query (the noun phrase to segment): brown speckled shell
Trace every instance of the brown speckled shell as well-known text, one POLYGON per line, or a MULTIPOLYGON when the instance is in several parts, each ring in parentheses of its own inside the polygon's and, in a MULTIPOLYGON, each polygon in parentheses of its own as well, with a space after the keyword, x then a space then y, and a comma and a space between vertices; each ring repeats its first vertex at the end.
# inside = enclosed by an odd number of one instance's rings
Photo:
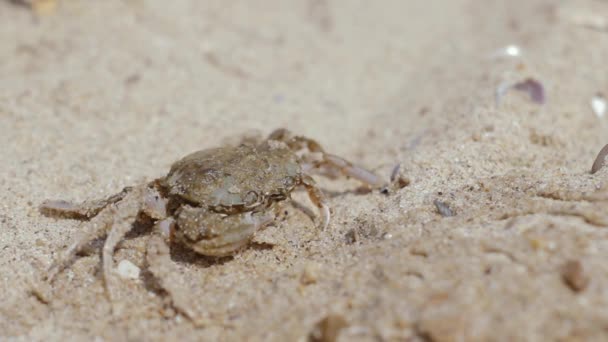
POLYGON ((256 207, 265 203, 273 198, 287 196, 300 181, 301 177, 301 169, 296 155, 285 145, 278 145, 273 142, 265 142, 259 145, 243 145, 235 147, 216 148, 195 152, 174 163, 169 173, 163 181, 171 196, 178 196, 189 202, 201 207, 207 207, 219 212, 234 212, 251 210, 256 207))

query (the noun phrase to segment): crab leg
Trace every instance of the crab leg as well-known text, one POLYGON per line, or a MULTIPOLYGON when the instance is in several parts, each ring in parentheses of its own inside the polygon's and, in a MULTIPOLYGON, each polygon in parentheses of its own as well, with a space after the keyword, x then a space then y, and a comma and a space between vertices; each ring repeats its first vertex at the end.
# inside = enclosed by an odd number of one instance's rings
POLYGON ((89 242, 106 234, 109 228, 108 237, 104 245, 102 253, 102 262, 103 276, 108 296, 111 301, 113 297, 110 286, 111 278, 111 273, 113 264, 112 255, 116 246, 123 238, 130 229, 137 216, 141 209, 143 187, 139 187, 134 189, 125 196, 122 201, 109 205, 105 208, 89 222, 85 224, 85 228, 63 254, 49 269, 47 279, 51 282, 56 275, 72 262, 76 254, 86 246, 89 242))
POLYGON ((309 161, 302 164, 302 168, 304 172, 313 172, 329 178, 334 179, 341 175, 354 178, 372 187, 379 187, 384 185, 384 181, 379 177, 370 171, 355 165, 348 161, 338 156, 330 154, 323 154, 323 160, 319 161, 309 161))
POLYGON ((330 154, 324 154, 323 156, 324 160, 320 164, 327 164, 331 168, 338 169, 341 173, 345 175, 356 179, 373 187, 378 187, 383 185, 383 180, 372 172, 360 167, 355 165, 348 161, 338 156, 330 154))
POLYGON ((324 151, 320 144, 316 141, 312 139, 301 136, 295 136, 287 129, 282 128, 274 131, 269 135, 268 140, 274 140, 281 141, 285 143, 292 149, 297 151, 306 148, 311 152, 320 152, 324 153, 324 151))
POLYGON ((103 236, 106 232, 108 225, 112 220, 113 210, 106 208, 96 216, 89 222, 83 225, 83 230, 80 230, 74 241, 70 244, 59 258, 51 265, 47 271, 47 279, 52 282, 57 274, 67 267, 73 260, 76 254, 80 251, 91 241, 103 236))
POLYGON ((316 185, 315 181, 309 175, 304 175, 302 182, 306 189, 311 200, 319 209, 321 217, 319 222, 319 226, 323 229, 326 229, 329 224, 331 215, 329 207, 327 203, 327 199, 323 193, 316 185))
POLYGON ((115 248, 130 230, 138 215, 141 209, 141 192, 138 191, 131 194, 134 196, 128 196, 122 201, 115 206, 113 218, 110 231, 104 244, 102 252, 102 263, 103 275, 106 292, 111 303, 114 303, 115 297, 112 290, 112 283, 113 279, 112 274, 114 264, 113 255, 115 248))
POLYGON ((322 161, 309 161, 305 160, 303 166, 304 170, 311 169, 319 169, 324 166, 327 168, 323 174, 332 178, 336 177, 336 171, 342 174, 356 179, 373 187, 379 187, 384 185, 384 181, 372 172, 358 166, 338 156, 326 152, 317 141, 303 136, 293 136, 287 129, 278 129, 270 134, 269 139, 274 140, 283 141, 292 149, 297 151, 305 149, 314 154, 319 152, 322 156, 322 161))
POLYGON ((101 211, 109 205, 117 202, 123 199, 133 188, 131 187, 125 187, 122 191, 105 199, 99 200, 87 201, 80 203, 73 203, 62 200, 47 200, 42 203, 39 208, 42 213, 47 216, 57 216, 67 218, 83 219, 87 220, 92 218, 99 214, 101 211))

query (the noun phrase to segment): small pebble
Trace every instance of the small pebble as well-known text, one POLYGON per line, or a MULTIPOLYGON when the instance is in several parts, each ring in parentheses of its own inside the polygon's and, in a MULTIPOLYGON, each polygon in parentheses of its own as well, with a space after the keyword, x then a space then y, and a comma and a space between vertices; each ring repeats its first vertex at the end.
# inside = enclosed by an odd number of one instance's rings
POLYGON ((504 56, 513 57, 520 57, 522 53, 520 47, 516 45, 507 45, 503 50, 503 54, 504 56))
POLYGON ((434 200, 433 202, 439 214, 443 217, 450 217, 455 215, 453 211, 450 208, 447 203, 438 200, 434 200))
POLYGON ((317 323, 315 325, 308 337, 308 341, 313 342, 332 342, 337 341, 341 330, 347 326, 347 322, 345 320, 342 316, 343 315, 335 314, 328 315, 317 323))
POLYGON ((602 95, 598 94, 591 99, 591 106, 594 113, 598 118, 603 118, 606 112, 607 106, 606 100, 602 95))
POLYGON ((585 273, 582 265, 580 261, 576 260, 570 260, 565 263, 562 267, 562 278, 565 283, 572 291, 577 292, 581 292, 588 286, 590 279, 585 273))
POLYGON ((301 284, 306 285, 316 283, 319 278, 320 271, 321 267, 320 265, 316 263, 310 262, 305 265, 304 268, 303 272, 300 279, 301 284))
POLYGON ((117 272, 120 277, 124 279, 138 279, 140 274, 140 268, 138 267, 128 260, 121 260, 118 265, 117 270, 117 272))
POLYGON ((359 237, 357 231, 354 229, 350 229, 345 235, 345 239, 347 244, 352 244, 358 241, 359 239, 359 237))
POLYGON ((490 56, 490 57, 495 59, 502 58, 517 58, 522 56, 522 49, 518 46, 514 44, 512 44, 501 48, 493 52, 490 56))

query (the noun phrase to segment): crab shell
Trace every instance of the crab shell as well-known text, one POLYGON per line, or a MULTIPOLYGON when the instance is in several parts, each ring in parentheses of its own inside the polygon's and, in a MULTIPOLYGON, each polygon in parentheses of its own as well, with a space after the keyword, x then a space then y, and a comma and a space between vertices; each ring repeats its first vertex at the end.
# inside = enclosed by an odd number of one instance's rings
POLYGON ((177 197, 187 203, 197 207, 206 208, 216 213, 233 214, 252 211, 266 207, 273 203, 288 198, 291 191, 302 182, 302 171, 296 155, 286 144, 277 141, 269 140, 257 145, 244 144, 237 147, 227 147, 204 150, 193 153, 174 163, 170 171, 162 182, 171 197, 177 197))

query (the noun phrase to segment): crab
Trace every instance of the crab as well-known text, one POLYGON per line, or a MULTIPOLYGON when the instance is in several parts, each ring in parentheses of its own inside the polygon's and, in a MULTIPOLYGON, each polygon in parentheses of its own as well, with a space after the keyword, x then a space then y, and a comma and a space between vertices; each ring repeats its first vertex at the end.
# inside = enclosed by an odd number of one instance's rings
POLYGON ((177 243, 204 256, 219 257, 232 255, 247 246, 257 231, 273 222, 278 203, 288 199, 295 188, 304 187, 311 201, 320 211, 318 226, 324 230, 330 223, 330 211, 326 197, 309 174, 317 171, 332 178, 341 174, 357 179, 371 187, 383 185, 381 179, 373 173, 355 165, 340 157, 328 153, 314 140, 300 136, 295 136, 285 129, 278 129, 262 141, 242 143, 238 146, 230 146, 201 150, 188 155, 174 163, 166 176, 147 183, 127 188, 105 199, 75 203, 58 200, 47 200, 40 207, 41 212, 48 216, 86 220, 79 234, 47 271, 46 278, 51 281, 72 262, 77 254, 93 240, 107 235, 102 251, 102 273, 105 289, 111 302, 114 297, 112 289, 113 253, 115 248, 131 228, 134 222, 145 217, 153 221, 152 236, 149 240, 147 257, 151 272, 158 278, 164 277, 163 264, 170 263, 169 246, 177 243))

